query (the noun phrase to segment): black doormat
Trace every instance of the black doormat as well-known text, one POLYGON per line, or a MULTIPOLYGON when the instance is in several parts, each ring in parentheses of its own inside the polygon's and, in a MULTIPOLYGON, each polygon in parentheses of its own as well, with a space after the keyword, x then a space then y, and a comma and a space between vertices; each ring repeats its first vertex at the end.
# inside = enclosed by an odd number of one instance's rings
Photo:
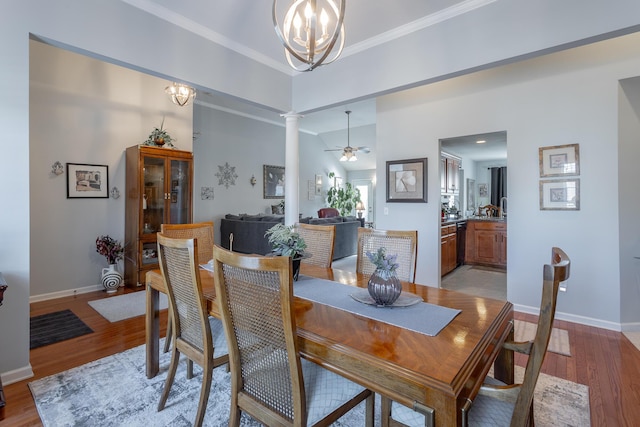
POLYGON ((30 349, 32 349, 88 334, 94 331, 88 326, 69 309, 61 311, 37 316, 30 318, 30 349))

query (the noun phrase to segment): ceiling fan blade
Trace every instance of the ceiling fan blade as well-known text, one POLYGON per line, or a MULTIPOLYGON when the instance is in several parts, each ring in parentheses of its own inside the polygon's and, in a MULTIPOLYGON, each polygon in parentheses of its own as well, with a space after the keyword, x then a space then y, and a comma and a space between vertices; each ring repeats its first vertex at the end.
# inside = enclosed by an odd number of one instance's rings
POLYGON ((338 148, 336 149, 327 149, 323 150, 326 152, 335 151, 343 151, 343 148, 338 148))
POLYGON ((360 151, 364 153, 370 153, 371 150, 370 147, 365 146, 361 146, 361 147, 354 148, 354 151, 360 151))

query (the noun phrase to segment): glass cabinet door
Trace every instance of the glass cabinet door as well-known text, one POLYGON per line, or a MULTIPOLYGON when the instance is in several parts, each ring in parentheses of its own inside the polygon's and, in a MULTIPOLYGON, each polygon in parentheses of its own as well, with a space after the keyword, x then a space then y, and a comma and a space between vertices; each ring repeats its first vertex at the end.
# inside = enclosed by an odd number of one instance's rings
POLYGON ((174 224, 190 223, 190 197, 191 193, 190 182, 190 161, 172 159, 170 162, 171 179, 169 191, 170 206, 169 211, 169 223, 174 224))
POLYGON ((152 234, 160 231, 161 224, 164 222, 165 212, 165 188, 164 184, 165 174, 165 159, 145 156, 143 160, 144 168, 144 174, 143 179, 144 191, 142 203, 143 215, 142 214, 143 221, 141 228, 144 234, 152 234))

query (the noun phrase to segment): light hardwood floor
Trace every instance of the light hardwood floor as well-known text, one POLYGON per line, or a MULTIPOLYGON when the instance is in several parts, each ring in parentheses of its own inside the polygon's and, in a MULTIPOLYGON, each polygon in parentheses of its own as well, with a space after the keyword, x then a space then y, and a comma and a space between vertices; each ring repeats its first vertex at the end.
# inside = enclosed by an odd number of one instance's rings
MULTIPOLYGON (((640 352, 620 333, 557 320, 555 327, 568 329, 572 358, 548 352, 542 369, 544 373, 587 385, 590 389, 590 402, 592 426, 638 426, 640 418, 640 352)), ((0 426, 42 426, 27 384, 32 380, 60 372, 79 365, 143 344, 145 332, 143 316, 111 324, 91 308, 86 302, 106 296, 102 291, 31 304, 31 316, 67 309, 71 310, 93 329, 94 333, 30 351, 30 360, 35 374, 34 378, 5 386, 7 402, 4 417, 0 422, 0 426)), ((516 319, 536 322, 535 316, 516 313, 516 319)), ((161 332, 164 336, 166 321, 166 309, 160 317, 161 332)), ((515 359, 518 365, 524 366, 526 358, 519 356, 515 359)), ((130 291, 121 289, 119 293, 130 291)))

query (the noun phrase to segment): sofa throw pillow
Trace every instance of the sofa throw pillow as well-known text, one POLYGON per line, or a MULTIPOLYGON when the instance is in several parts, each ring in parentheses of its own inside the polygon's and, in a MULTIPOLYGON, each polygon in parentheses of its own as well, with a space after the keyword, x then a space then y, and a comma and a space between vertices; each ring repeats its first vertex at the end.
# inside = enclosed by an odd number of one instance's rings
POLYGON ((263 215, 261 221, 264 222, 276 222, 283 223, 284 221, 284 215, 263 215))
POLYGON ((241 220, 241 216, 239 215, 230 214, 226 214, 225 217, 225 219, 236 220, 241 220))
POLYGON ((358 219, 354 216, 345 216, 341 218, 343 218, 343 222, 357 221, 358 219))

